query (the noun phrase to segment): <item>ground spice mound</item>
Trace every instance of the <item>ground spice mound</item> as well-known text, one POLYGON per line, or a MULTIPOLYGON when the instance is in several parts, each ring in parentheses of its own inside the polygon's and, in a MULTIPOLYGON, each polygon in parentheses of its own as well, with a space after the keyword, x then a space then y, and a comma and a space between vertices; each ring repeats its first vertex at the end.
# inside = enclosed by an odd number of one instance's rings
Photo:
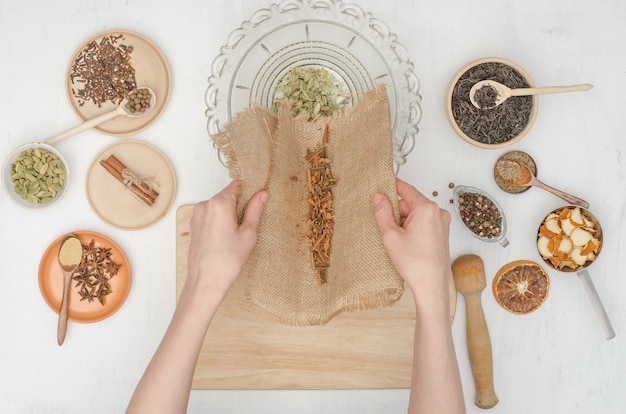
MULTIPOLYGON (((493 176, 496 183, 502 190, 509 193, 516 194, 523 192, 529 189, 529 186, 520 186, 511 184, 502 178, 503 173, 506 177, 507 172, 502 169, 506 167, 500 164, 502 161, 517 162, 524 164, 536 177, 537 173, 537 167, 532 157, 525 152, 514 150, 503 154, 499 157, 494 166, 493 176)), ((509 172, 513 173, 516 171, 511 171, 509 172)), ((519 171, 521 174, 521 167, 519 171)))
POLYGON ((523 96, 511 97, 496 107, 480 109, 475 107, 470 100, 469 94, 473 85, 482 80, 493 80, 512 88, 518 88, 531 87, 523 75, 513 68, 500 62, 487 62, 474 66, 461 75, 453 89, 451 100, 451 107, 453 118, 460 129, 472 139, 480 143, 493 145, 507 142, 519 135, 524 129, 528 125, 533 108, 532 96, 523 96))
POLYGON ((499 176, 505 180, 509 182, 515 182, 521 178, 522 178, 522 170, 518 162, 507 160, 499 160, 496 164, 496 171, 499 176))
POLYGON ((134 47, 121 43, 125 37, 121 34, 116 36, 105 36, 98 42, 92 41, 81 51, 71 67, 70 78, 72 85, 80 85, 80 88, 72 88, 72 92, 77 99, 79 106, 83 106, 86 102, 91 102, 99 107, 105 102, 109 101, 116 104, 122 101, 129 92, 136 88, 135 71, 131 64, 131 54, 134 47))

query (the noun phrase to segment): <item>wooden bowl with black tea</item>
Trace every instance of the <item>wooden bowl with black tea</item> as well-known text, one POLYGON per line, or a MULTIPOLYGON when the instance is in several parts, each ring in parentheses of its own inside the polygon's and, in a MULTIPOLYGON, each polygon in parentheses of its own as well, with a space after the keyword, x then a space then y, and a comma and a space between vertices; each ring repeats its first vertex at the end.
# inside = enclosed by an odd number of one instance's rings
POLYGON ((476 60, 462 67, 454 76, 447 91, 446 102, 446 113, 451 126, 460 137, 467 142, 480 148, 495 149, 506 147, 518 142, 528 133, 535 121, 538 110, 538 96, 534 95, 511 97, 501 104, 492 108, 478 108, 471 103, 469 93, 473 85, 482 80, 493 80, 501 83, 513 89, 518 88, 535 87, 534 82, 526 71, 515 63, 503 58, 490 57, 476 60))

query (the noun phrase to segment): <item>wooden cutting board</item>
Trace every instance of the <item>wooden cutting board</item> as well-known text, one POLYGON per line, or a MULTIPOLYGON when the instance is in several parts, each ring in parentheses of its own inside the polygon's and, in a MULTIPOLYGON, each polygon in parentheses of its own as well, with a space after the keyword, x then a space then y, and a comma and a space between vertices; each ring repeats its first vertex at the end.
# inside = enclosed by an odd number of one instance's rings
MULTIPOLYGON (((205 338, 198 361, 192 385, 193 389, 346 389, 409 388, 410 384, 415 316, 415 310, 412 296, 408 290, 393 307, 340 314, 324 326, 299 327, 285 325, 262 319, 237 308, 226 298, 218 310, 205 338)), ((177 299, 186 277, 189 240, 189 223, 192 209, 192 205, 183 205, 177 211, 176 247, 177 273, 177 299)), ((451 319, 456 306, 456 292, 451 284, 451 319)))

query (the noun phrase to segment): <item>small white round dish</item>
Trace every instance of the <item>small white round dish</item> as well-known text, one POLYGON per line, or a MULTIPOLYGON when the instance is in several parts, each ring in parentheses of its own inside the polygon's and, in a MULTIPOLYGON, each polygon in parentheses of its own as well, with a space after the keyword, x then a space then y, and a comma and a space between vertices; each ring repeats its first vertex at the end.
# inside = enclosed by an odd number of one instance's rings
POLYGON ((93 128, 105 134, 120 136, 134 134, 144 129, 153 123, 163 111, 169 99, 171 84, 171 76, 168 64, 162 53, 150 40, 139 34, 124 30, 112 30, 96 34, 79 46, 69 63, 66 76, 66 90, 69 101, 76 114, 84 121, 114 110, 119 102, 104 101, 100 106, 92 101, 84 101, 76 96, 76 92, 80 89, 82 84, 77 78, 73 80, 74 66, 83 51, 95 42, 99 43, 105 38, 113 38, 115 42, 132 48, 130 62, 135 72, 136 87, 148 87, 153 90, 157 98, 155 103, 149 114, 141 117, 117 117, 93 128))
POLYGON ((8 197, 19 206, 31 210, 40 210, 48 208, 58 203, 64 196, 69 186, 69 169, 66 161, 60 152, 53 147, 43 143, 34 142, 21 145, 14 150, 6 157, 2 170, 2 185, 8 197), (28 201, 15 191, 15 183, 12 178, 14 165, 17 159, 22 153, 32 149, 39 149, 47 151, 57 157, 59 161, 63 164, 65 171, 63 184, 60 190, 56 194, 52 200, 44 203, 39 203, 28 201))
MULTIPOLYGON (((228 43, 221 48, 221 53, 214 59, 205 97, 208 121, 207 127, 210 137, 219 132, 241 111, 254 105, 260 105, 271 108, 277 83, 294 67, 325 68, 350 93, 353 106, 365 92, 380 84, 386 85, 389 96, 395 169, 406 162, 406 157, 413 149, 421 115, 419 82, 405 48, 397 42, 397 37, 384 23, 365 12, 358 5, 334 0, 322 0, 314 2, 298 0, 281 3, 259 10, 228 37, 228 43)), ((221 161, 225 164, 222 154, 218 152, 221 161)))
POLYGON ((168 159, 155 147, 142 141, 128 140, 116 143, 106 148, 95 157, 88 170, 86 180, 86 195, 91 208, 100 219, 114 227, 126 230, 136 230, 148 227, 156 223, 164 217, 173 204, 176 187, 176 183, 174 171, 168 159), (112 154, 144 183, 148 183, 158 194, 151 206, 140 199, 122 182, 117 179, 101 165, 100 161, 108 159, 112 154))

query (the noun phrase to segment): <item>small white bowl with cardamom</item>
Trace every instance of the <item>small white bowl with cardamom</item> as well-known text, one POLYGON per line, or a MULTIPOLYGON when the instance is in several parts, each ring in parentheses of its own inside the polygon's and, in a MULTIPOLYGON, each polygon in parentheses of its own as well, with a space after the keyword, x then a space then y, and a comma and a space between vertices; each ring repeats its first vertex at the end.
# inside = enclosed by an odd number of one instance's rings
POLYGON ((59 202, 65 194, 69 185, 69 171, 67 163, 61 153, 52 146, 42 143, 29 143, 20 146, 10 153, 5 160, 2 170, 2 184, 6 195, 20 207, 37 210, 48 208, 59 202))

